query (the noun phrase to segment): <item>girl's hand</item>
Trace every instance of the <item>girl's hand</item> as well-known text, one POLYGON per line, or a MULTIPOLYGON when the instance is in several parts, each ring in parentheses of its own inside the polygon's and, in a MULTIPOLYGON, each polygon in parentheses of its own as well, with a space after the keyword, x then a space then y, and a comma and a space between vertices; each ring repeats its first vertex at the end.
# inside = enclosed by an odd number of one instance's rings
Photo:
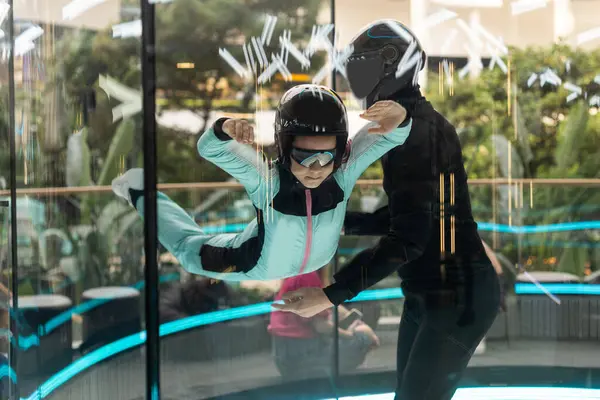
POLYGON ((223 132, 230 136, 233 139, 240 143, 249 144, 254 143, 254 130, 247 120, 241 119, 228 119, 223 123, 222 128, 223 132))
POLYGON ((380 126, 367 129, 369 133, 382 134, 388 133, 399 126, 406 119, 407 113, 406 109, 402 105, 390 100, 386 100, 382 101, 379 101, 374 104, 359 116, 362 118, 373 122, 377 122, 380 126))

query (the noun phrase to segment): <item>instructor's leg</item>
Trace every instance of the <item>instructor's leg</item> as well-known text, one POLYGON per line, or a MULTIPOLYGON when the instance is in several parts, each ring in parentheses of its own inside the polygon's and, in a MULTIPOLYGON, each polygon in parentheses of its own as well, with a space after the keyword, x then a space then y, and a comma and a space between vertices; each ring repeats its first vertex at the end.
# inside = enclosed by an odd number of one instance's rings
POLYGON ((473 281, 474 299, 473 310, 475 317, 465 325, 457 323, 463 314, 464 307, 454 304, 451 296, 445 291, 430 292, 420 298, 424 314, 402 377, 402 382, 397 391, 396 400, 450 400, 454 394, 462 376, 475 349, 491 325, 498 310, 499 298, 499 289, 494 270, 488 271, 477 271, 473 281))
MULTIPOLYGON (((403 377, 406 370, 412 349, 418 333, 422 312, 419 308, 418 300, 410 294, 405 292, 405 299, 399 328, 397 350, 397 386, 396 393, 398 394, 403 384, 403 377)), ((400 399, 397 394, 396 400, 400 399)))

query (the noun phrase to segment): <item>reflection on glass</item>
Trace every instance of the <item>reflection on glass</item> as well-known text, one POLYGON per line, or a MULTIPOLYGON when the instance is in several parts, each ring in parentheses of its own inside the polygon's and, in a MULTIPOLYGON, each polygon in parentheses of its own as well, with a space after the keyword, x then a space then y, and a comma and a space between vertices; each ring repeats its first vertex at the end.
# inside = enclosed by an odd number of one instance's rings
MULTIPOLYGON (((272 312, 268 329, 273 341, 273 354, 277 368, 282 377, 288 379, 306 379, 312 377, 332 376, 333 359, 335 342, 333 334, 335 327, 331 310, 327 310, 310 318, 305 318, 292 313, 272 312)), ((379 338, 365 321, 365 317, 362 312, 356 309, 349 310, 341 305, 338 309, 340 320, 338 330, 339 344, 339 371, 345 373, 352 372, 362 364, 369 352, 379 346, 379 338)), ((274 300, 280 300, 283 294, 305 287, 324 287, 322 277, 328 269, 324 269, 290 278, 285 278, 274 300)))
MULTIPOLYGON (((28 2, 15 4, 14 21, 4 19, 3 30, 7 32, 6 25, 14 22, 14 70, 9 70, 5 83, 12 79, 15 88, 14 109, 4 102, 3 121, 14 111, 17 165, 16 170, 1 169, 4 180, 15 173, 17 184, 17 233, 13 247, 18 253, 18 287, 10 289, 18 296, 18 308, 11 313, 19 334, 9 340, 18 355, 19 394, 21 398, 44 398, 85 368, 86 358, 124 337, 138 334, 144 325, 140 306, 143 295, 143 240, 141 223, 127 216, 127 209, 103 192, 103 188, 126 164, 141 159, 141 152, 133 149, 134 136, 139 132, 138 114, 123 112, 113 119, 113 104, 102 85, 104 76, 119 76, 131 89, 126 100, 133 101, 131 95, 140 85, 140 77, 137 71, 139 40, 133 37, 125 43, 112 40, 105 30, 120 17, 120 2, 94 2, 65 1, 38 5, 28 2), (130 63, 128 72, 111 60, 110 52, 122 54, 130 63)), ((142 369, 135 368, 130 371, 140 383, 128 386, 128 393, 137 396, 143 394, 142 369)), ((4 231, 11 221, 3 214, 3 248, 7 242, 4 231)), ((141 354, 130 355, 130 363, 141 364, 141 354)), ((7 70, 9 53, 3 52, 3 66, 7 70)), ((2 281, 6 286, 11 274, 4 272, 2 281)), ((3 272, 11 269, 3 260, 3 272)), ((5 35, 4 46, 10 45, 5 35)), ((2 200, 9 194, 3 191, 2 200)), ((140 102, 139 91, 135 101, 140 102)), ((2 153, 3 167, 6 159, 2 153)))
MULTIPOLYGON (((336 2, 337 52, 326 52, 331 40, 330 2, 318 0, 278 1, 173 1, 156 2, 156 24, 158 180, 160 187, 205 233, 240 233, 257 214, 248 196, 227 173, 198 156, 197 140, 222 115, 250 120, 258 135, 257 151, 274 160, 273 131, 274 109, 283 93, 294 85, 315 81, 332 86, 331 69, 337 69, 336 87, 349 109, 350 137, 362 126, 359 107, 349 90, 343 65, 351 35, 372 20, 393 15, 418 31, 429 57, 421 86, 436 109, 457 127, 469 176, 472 204, 479 231, 503 284, 503 306, 474 355, 461 385, 473 388, 459 390, 454 398, 600 398, 598 391, 539 387, 599 388, 595 348, 600 338, 600 280, 598 163, 600 59, 593 5, 582 2, 502 2, 444 1, 442 11, 425 2, 336 2)), ((144 394, 144 318, 141 306, 145 297, 143 224, 137 212, 115 196, 109 183, 128 169, 142 166, 140 43, 141 27, 139 1, 62 1, 47 3, 14 1, 14 20, 8 19, 9 4, 0 2, 0 169, 0 398, 16 398, 16 383, 23 399, 141 399, 144 394), (16 169, 10 169, 9 134, 16 140, 16 169), (10 69, 9 23, 14 28, 14 68, 10 69), (17 204, 10 203, 10 176, 17 176, 17 204), (17 288, 12 286, 12 251, 18 258, 17 288), (12 295, 18 296, 19 309, 10 308, 12 295), (16 88, 13 104, 9 98, 9 82, 16 88), (9 205, 16 209, 17 221, 11 221, 9 205), (8 355, 17 353, 18 368, 8 355), (12 112, 14 132, 8 128, 12 112)), ((272 311, 270 304, 292 287, 328 284, 331 268, 285 280, 226 282, 189 274, 166 248, 159 245, 162 396, 172 398, 220 398, 249 389, 272 395, 306 394, 315 398, 390 392, 395 380, 397 337, 404 301, 416 301, 400 289, 400 279, 394 273, 339 309, 340 326, 335 328, 331 312, 309 320, 272 311), (334 377, 333 345, 339 345, 339 377, 334 377), (344 320, 359 315, 358 322, 345 326, 344 320), (338 327, 339 343, 331 338, 338 327)), ((386 204, 380 182, 358 184, 349 201, 350 210, 373 213, 386 204)), ((378 237, 345 235, 337 250, 337 266, 377 243, 378 237)), ((361 176, 365 179, 381 179, 381 165, 375 164, 361 176)))

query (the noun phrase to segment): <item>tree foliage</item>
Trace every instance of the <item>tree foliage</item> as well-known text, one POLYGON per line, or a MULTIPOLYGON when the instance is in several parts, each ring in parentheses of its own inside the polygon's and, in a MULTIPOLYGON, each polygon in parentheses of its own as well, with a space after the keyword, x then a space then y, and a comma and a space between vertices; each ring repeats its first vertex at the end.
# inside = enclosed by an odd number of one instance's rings
MULTIPOLYGON (((284 29, 290 30, 292 41, 296 43, 307 42, 322 4, 321 0, 295 0, 283 2, 275 0, 206 0, 193 2, 174 2, 157 6, 160 11, 156 13, 156 35, 157 91, 165 105, 159 111, 166 109, 189 110, 201 118, 203 124, 195 136, 186 132, 160 127, 157 137, 159 152, 158 156, 159 182, 222 181, 227 177, 222 171, 197 157, 195 142, 204 129, 215 106, 214 101, 222 95, 222 88, 217 84, 222 77, 226 79, 232 91, 244 90, 247 102, 238 103, 244 107, 230 110, 240 112, 252 112, 251 103, 256 87, 255 82, 246 84, 219 55, 219 48, 225 48, 244 65, 241 44, 252 36, 260 37, 267 13, 278 18, 269 47, 265 49, 266 54, 279 53, 279 37, 284 29), (187 69, 177 68, 177 63, 192 63, 195 68, 187 69)), ((140 54, 140 38, 113 38, 111 30, 101 32, 74 31, 66 33, 60 44, 62 74, 68 95, 76 101, 84 91, 95 88, 98 103, 89 118, 90 131, 88 141, 98 172, 105 161, 117 126, 112 123, 111 108, 119 104, 106 96, 97 86, 99 75, 107 75, 132 88, 139 89, 141 85, 140 54)), ((128 158, 128 166, 141 165, 141 122, 139 115, 134 117, 138 134, 128 158)), ((312 58, 312 72, 323 64, 323 55, 318 55, 312 58)), ((301 68, 290 55, 289 69, 293 72, 302 72, 301 68)))
MULTIPOLYGON (((498 68, 483 71, 477 80, 456 80, 452 97, 445 89, 444 96, 436 85, 432 85, 428 96, 438 110, 456 126, 462 142, 466 165, 471 178, 511 177, 516 178, 594 178, 600 177, 600 119, 597 115, 597 108, 589 105, 590 96, 600 93, 593 81, 600 72, 600 51, 586 52, 560 44, 547 48, 510 49, 510 84, 506 75, 498 68), (547 68, 552 69, 561 79, 562 85, 540 84, 540 76, 547 68), (589 94, 567 102, 570 93, 562 84, 568 82, 580 86, 589 94), (530 87, 528 83, 532 73, 538 73, 538 79, 530 87)), ((518 225, 541 225, 597 219, 600 191, 596 188, 568 187, 559 185, 542 187, 497 185, 493 188, 472 188, 474 206, 479 220, 518 225)), ((528 234, 500 234, 500 244, 515 262, 527 263, 541 269, 554 269, 581 274, 583 267, 580 258, 597 264, 600 260, 593 244, 598 240, 593 230, 574 231, 528 234)), ((437 77, 433 76, 430 82, 436 82, 437 77)))

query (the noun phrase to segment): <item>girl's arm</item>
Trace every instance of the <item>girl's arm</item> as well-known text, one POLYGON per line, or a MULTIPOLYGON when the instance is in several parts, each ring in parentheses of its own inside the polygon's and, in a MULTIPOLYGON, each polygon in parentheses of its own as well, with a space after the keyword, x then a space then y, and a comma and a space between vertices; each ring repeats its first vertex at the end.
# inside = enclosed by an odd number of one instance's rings
POLYGON ((257 196, 266 187, 265 183, 268 175, 268 164, 264 158, 262 152, 255 150, 249 145, 239 143, 233 139, 222 130, 222 125, 229 118, 221 118, 215 122, 213 126, 203 133, 197 144, 198 153, 204 158, 222 169, 228 173, 243 185, 253 201, 261 196, 257 196))

